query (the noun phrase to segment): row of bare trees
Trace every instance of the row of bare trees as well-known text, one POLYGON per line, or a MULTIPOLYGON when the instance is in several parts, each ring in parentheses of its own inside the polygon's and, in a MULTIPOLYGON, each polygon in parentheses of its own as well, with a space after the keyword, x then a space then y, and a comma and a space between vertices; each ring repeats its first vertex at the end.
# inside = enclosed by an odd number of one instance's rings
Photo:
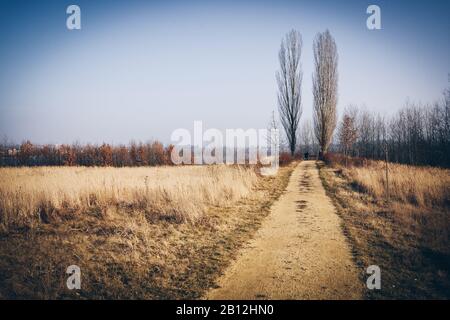
POLYGON ((128 145, 113 146, 105 143, 101 145, 86 145, 74 144, 70 145, 66 144, 60 145, 34 145, 29 141, 25 141, 21 145, 17 146, 7 143, 3 143, 0 147, 0 166, 33 166, 46 165, 50 166, 54 165, 73 166, 77 165, 82 166, 114 166, 118 167, 129 166, 160 165, 169 165, 173 163, 170 160, 170 156, 173 146, 164 147, 161 143, 156 141, 151 143, 138 143, 132 142, 128 145))
POLYGON ((331 148, 338 149, 345 155, 376 159, 385 159, 389 154, 389 160, 402 163, 421 165, 429 165, 450 167, 450 88, 444 94, 444 98, 432 105, 420 105, 408 103, 393 117, 389 119, 364 109, 350 106, 345 110, 335 138, 337 143, 331 146, 337 123, 338 59, 337 47, 334 39, 328 30, 317 34, 313 44, 314 61, 313 86, 313 125, 307 120, 299 127, 302 110, 301 88, 303 75, 300 61, 302 48, 302 37, 298 31, 292 30, 282 40, 279 52, 279 70, 276 75, 278 87, 278 108, 281 122, 291 155, 298 151, 324 155, 331 148))
MULTIPOLYGON (((327 153, 336 125, 337 117, 336 108, 337 102, 338 72, 337 68, 338 60, 337 47, 334 39, 328 30, 322 33, 318 33, 313 44, 315 68, 313 76, 314 116, 314 133, 320 147, 321 154, 327 153)), ((282 40, 279 52, 279 70, 276 74, 278 89, 278 107, 281 123, 284 130, 291 155, 295 155, 299 133, 308 145, 311 137, 307 132, 299 132, 299 124, 302 113, 301 87, 303 75, 300 61, 302 48, 302 36, 297 30, 291 30, 282 40)))
POLYGON ((339 150, 346 155, 375 159, 384 159, 387 151, 390 161, 416 165, 426 165, 450 167, 450 89, 446 89, 442 99, 431 105, 422 105, 409 102, 392 117, 388 119, 378 114, 373 113, 365 109, 352 106, 346 109, 340 123, 337 138, 339 150))

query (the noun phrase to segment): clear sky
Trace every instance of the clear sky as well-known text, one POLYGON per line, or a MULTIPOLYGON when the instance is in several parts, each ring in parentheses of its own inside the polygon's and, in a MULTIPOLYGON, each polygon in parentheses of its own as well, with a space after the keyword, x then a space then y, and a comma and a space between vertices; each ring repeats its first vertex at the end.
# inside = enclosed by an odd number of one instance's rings
POLYGON ((191 129, 195 120, 202 120, 207 128, 265 128, 273 110, 277 110, 275 73, 278 67, 277 56, 281 38, 293 27, 303 35, 303 118, 311 118, 312 110, 311 80, 313 67, 312 43, 316 33, 328 28, 336 40, 339 56, 339 111, 350 103, 363 105, 382 114, 391 114, 400 108, 408 98, 413 101, 434 102, 449 84, 450 60, 450 1, 160 1, 46 1, 0 0, 0 135, 6 135, 16 143, 28 138, 37 143, 101 142, 126 143, 132 139, 144 141, 156 138, 168 144, 172 130, 179 128, 191 129), (66 27, 66 7, 71 4, 80 5, 82 29, 69 31, 66 27), (381 7, 382 30, 366 29, 366 9, 372 3, 381 7))

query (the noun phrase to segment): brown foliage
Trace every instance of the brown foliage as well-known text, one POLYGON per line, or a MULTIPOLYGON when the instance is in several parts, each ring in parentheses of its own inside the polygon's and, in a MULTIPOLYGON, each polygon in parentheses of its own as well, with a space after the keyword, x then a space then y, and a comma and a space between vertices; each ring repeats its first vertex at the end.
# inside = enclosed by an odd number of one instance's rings
POLYGON ((61 145, 58 149, 58 153, 61 160, 62 165, 68 166, 72 166, 76 165, 77 161, 76 153, 74 148, 68 145, 61 145))
POLYGON ((113 163, 113 157, 112 150, 111 146, 107 144, 103 144, 100 148, 100 154, 102 163, 102 166, 111 166, 113 163))
POLYGON ((31 161, 32 155, 33 157, 34 148, 33 144, 28 140, 27 141, 22 143, 19 150, 19 160, 21 165, 28 165, 31 161))
POLYGON ((161 165, 165 164, 166 160, 165 158, 166 158, 165 154, 164 147, 160 142, 154 141, 151 145, 149 149, 149 158, 148 160, 149 164, 154 165, 161 165))
POLYGON ((281 166, 285 166, 290 164, 294 159, 294 158, 290 153, 286 152, 281 152, 279 156, 279 165, 281 166))
POLYGON ((330 153, 325 154, 323 159, 324 161, 327 165, 336 166, 344 166, 349 165, 347 166, 363 167, 367 166, 372 160, 359 157, 349 157, 338 153, 334 153, 328 152, 330 153))

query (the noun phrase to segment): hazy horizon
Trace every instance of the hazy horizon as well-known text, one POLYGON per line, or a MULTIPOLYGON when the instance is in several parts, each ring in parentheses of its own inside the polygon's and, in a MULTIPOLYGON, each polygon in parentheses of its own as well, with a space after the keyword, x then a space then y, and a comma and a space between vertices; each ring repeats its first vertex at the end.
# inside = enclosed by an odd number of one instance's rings
POLYGON ((312 102, 313 40, 317 33, 329 29, 336 41, 339 57, 339 89, 338 110, 342 111, 349 104, 365 105, 368 110, 390 115, 404 105, 405 101, 430 103, 442 97, 442 91, 449 86, 450 59, 449 18, 450 2, 402 1, 321 1, 317 3, 302 1, 196 1, 185 3, 180 1, 162 2, 126 1, 44 1, 38 4, 22 1, 2 1, 0 7, 0 134, 16 142, 28 139, 36 143, 126 143, 131 140, 144 141, 156 139, 169 144, 171 133, 178 128, 192 129, 194 120, 202 120, 206 128, 266 128, 273 110, 277 110, 275 73, 278 68, 278 51, 282 37, 291 29, 299 30, 303 38, 302 62, 303 70, 303 120, 312 117, 312 102), (66 7, 75 3, 81 7, 82 29, 69 31, 66 27, 66 7), (381 7, 382 30, 368 30, 366 26, 366 7, 375 3, 381 7))

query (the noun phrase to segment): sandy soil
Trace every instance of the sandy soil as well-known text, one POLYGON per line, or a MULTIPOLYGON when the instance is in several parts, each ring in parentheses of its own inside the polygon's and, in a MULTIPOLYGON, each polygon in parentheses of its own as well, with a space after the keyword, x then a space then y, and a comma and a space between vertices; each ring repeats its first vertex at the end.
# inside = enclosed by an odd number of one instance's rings
POLYGON ((253 239, 242 249, 237 258, 218 281, 218 287, 206 293, 205 299, 362 299, 362 285, 358 277, 359 271, 352 260, 350 248, 342 231, 341 222, 331 201, 326 194, 319 177, 318 170, 314 161, 302 161, 293 172, 285 192, 273 206, 270 213, 253 239))

